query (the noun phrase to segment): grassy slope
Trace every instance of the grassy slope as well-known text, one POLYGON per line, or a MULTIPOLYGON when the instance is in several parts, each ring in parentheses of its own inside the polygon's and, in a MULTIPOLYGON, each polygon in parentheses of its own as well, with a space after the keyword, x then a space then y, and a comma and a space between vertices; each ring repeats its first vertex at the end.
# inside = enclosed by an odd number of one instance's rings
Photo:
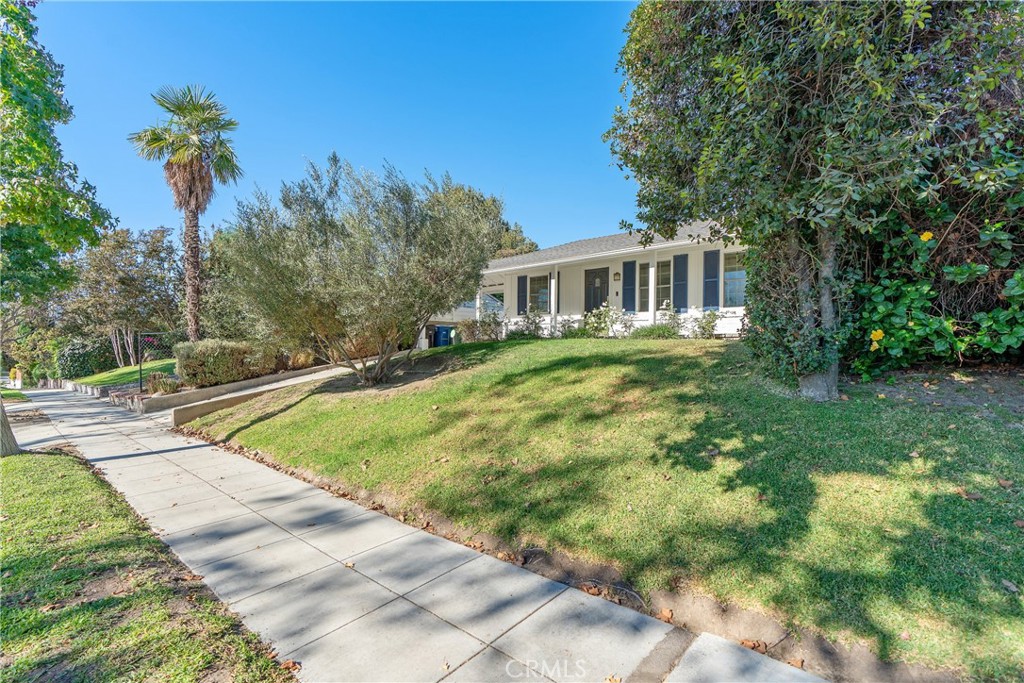
POLYGON ((10 401, 29 401, 28 397, 20 391, 12 389, 0 389, 0 398, 10 401))
POLYGON ((441 378, 425 389, 381 397, 333 394, 329 383, 311 392, 309 385, 284 390, 200 420, 209 431, 354 485, 385 490, 428 505, 460 522, 525 543, 539 543, 615 564, 643 590, 669 586, 677 576, 721 598, 758 607, 832 635, 863 637, 884 657, 911 659, 937 666, 960 666, 976 678, 1010 678, 1021 675, 1024 611, 1021 600, 999 587, 1004 578, 1024 587, 1024 535, 1012 522, 1024 517, 1024 430, 964 408, 948 409, 878 398, 869 387, 850 388, 850 401, 820 406, 783 397, 765 387, 742 345, 719 342, 571 340, 459 346, 450 351, 479 366, 441 378), (971 502, 956 493, 960 486, 983 497, 971 502), (999 487, 998 478, 1018 482, 1010 491, 999 487))
MULTIPOLYGON (((93 386, 115 386, 128 384, 138 381, 139 373, 138 364, 108 371, 77 379, 75 381, 81 384, 93 386)), ((143 378, 153 372, 174 373, 176 368, 176 362, 174 358, 143 362, 143 378)))
POLYGON ((0 555, 3 573, 2 636, 5 667, 0 669, 0 680, 50 680, 73 681, 151 680, 170 681, 226 680, 282 682, 294 679, 269 658, 256 636, 242 633, 237 620, 196 581, 185 577, 185 571, 112 490, 77 459, 66 455, 25 453, 0 459, 3 488, 3 511, 0 517, 0 532, 4 540, 0 555))

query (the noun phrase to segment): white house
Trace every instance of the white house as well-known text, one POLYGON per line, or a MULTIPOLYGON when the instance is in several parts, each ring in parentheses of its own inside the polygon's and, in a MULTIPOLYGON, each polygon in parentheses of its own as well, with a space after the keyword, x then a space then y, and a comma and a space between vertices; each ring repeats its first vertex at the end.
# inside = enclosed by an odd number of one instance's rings
POLYGON ((684 225, 675 241, 657 237, 647 248, 640 245, 638 236, 623 232, 612 235, 581 240, 521 255, 492 260, 485 271, 477 299, 434 321, 422 342, 432 346, 447 343, 450 326, 462 319, 478 317, 487 309, 497 310, 511 329, 528 309, 542 314, 546 331, 557 330, 560 322, 566 319, 578 321, 588 312, 606 303, 632 315, 636 327, 658 323, 659 310, 666 301, 685 318, 696 318, 708 309, 719 312, 717 334, 734 335, 739 333, 744 307, 746 277, 742 245, 707 241, 710 223, 684 225))

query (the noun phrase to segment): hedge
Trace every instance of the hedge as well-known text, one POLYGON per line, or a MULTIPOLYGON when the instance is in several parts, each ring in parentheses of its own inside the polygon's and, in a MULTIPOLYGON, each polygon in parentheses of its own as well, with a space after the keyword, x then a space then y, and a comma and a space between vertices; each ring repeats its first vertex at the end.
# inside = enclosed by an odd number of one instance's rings
POLYGON ((54 359, 58 377, 66 379, 75 379, 114 369, 117 364, 110 341, 106 339, 87 340, 79 339, 73 339, 61 345, 58 349, 54 359))
POLYGON ((184 383, 196 387, 213 386, 263 376, 274 371, 276 363, 276 354, 266 349, 255 347, 250 343, 213 339, 196 342, 182 342, 174 346, 174 354, 177 360, 177 373, 184 383))

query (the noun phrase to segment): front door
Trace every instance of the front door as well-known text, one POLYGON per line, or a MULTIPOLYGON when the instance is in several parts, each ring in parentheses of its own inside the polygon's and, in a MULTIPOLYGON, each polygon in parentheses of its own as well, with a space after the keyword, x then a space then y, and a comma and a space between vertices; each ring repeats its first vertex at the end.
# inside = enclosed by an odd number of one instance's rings
POLYGON ((585 270, 585 311, 589 312, 601 307, 608 300, 609 282, 609 269, 607 268, 585 270))

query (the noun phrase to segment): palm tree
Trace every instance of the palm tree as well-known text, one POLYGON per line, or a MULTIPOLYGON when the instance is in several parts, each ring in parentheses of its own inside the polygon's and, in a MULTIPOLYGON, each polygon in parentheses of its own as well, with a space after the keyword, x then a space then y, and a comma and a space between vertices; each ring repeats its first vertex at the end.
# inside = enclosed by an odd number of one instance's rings
POLYGON ((237 128, 237 121, 229 117, 227 108, 201 86, 188 86, 179 89, 165 86, 151 97, 170 117, 165 123, 144 129, 129 136, 139 155, 146 159, 164 161, 164 176, 173 193, 175 207, 184 212, 184 264, 186 295, 186 315, 189 340, 196 341, 200 338, 200 298, 201 292, 200 269, 199 217, 207 208, 215 192, 214 181, 224 184, 236 182, 243 174, 230 138, 225 134, 237 128))

